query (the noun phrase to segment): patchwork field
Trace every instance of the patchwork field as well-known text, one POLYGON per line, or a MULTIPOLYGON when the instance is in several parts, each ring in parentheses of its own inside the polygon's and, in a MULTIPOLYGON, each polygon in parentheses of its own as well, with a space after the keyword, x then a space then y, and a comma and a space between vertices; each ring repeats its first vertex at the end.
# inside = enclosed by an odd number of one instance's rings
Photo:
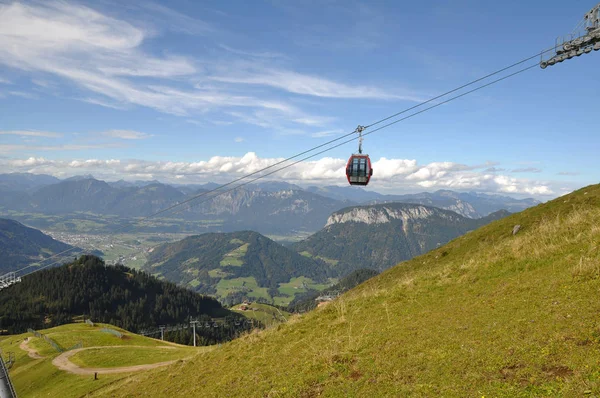
POLYGON ((224 297, 231 293, 240 292, 247 292, 248 296, 256 298, 263 298, 269 301, 270 297, 267 290, 267 288, 259 287, 255 278, 253 277, 246 277, 242 278, 226 279, 221 279, 217 285, 217 295, 224 297))
POLYGON ((278 290, 283 294, 292 296, 299 293, 303 293, 309 290, 322 290, 328 287, 336 281, 332 279, 329 284, 320 284, 315 282, 311 279, 306 277, 298 277, 296 278, 292 278, 289 283, 280 284, 278 290))
MULTIPOLYGON (((248 243, 244 243, 240 247, 232 251, 224 256, 220 263, 221 266, 241 266, 244 264, 243 259, 248 249, 248 243)), ((236 240, 238 239, 235 239, 230 242, 233 243, 237 243, 236 240)), ((244 242, 237 240, 242 243, 244 242)))

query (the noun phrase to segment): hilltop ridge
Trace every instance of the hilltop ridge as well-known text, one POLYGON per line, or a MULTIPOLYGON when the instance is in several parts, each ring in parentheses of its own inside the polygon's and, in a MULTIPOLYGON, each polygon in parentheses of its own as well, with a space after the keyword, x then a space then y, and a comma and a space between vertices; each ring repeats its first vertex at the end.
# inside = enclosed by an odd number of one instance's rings
MULTIPOLYGON (((447 191, 401 195, 386 195, 353 187, 303 187, 285 182, 265 181, 246 185, 208 200, 192 201, 189 206, 161 214, 157 224, 138 225, 138 230, 156 232, 179 232, 194 233, 251 230, 273 236, 302 236, 316 231, 323 227, 331 213, 351 205, 386 203, 411 203, 437 207, 453 211, 470 218, 478 218, 502 209, 513 212, 522 210, 539 202, 532 199, 520 200, 503 196, 447 191), (185 222, 171 222, 182 218, 185 222)), ((12 217, 29 225, 47 230, 59 224, 61 229, 79 232, 73 219, 93 222, 95 233, 109 233, 119 227, 114 222, 121 217, 130 218, 144 216, 157 212, 177 203, 184 202, 218 187, 215 183, 185 185, 167 184, 155 180, 128 182, 124 181, 106 182, 87 175, 61 180, 48 176, 31 174, 0 174, 0 208, 12 217)))

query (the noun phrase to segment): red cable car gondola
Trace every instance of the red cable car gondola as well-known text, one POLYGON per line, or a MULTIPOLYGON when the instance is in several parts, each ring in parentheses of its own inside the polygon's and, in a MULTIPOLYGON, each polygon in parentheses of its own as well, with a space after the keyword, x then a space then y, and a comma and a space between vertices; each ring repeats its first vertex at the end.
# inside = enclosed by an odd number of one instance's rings
POLYGON ((359 154, 354 154, 350 157, 346 167, 346 175, 350 185, 357 185, 364 186, 368 185, 373 172, 369 156, 362 154, 362 132, 364 127, 360 126, 356 129, 359 134, 359 154))

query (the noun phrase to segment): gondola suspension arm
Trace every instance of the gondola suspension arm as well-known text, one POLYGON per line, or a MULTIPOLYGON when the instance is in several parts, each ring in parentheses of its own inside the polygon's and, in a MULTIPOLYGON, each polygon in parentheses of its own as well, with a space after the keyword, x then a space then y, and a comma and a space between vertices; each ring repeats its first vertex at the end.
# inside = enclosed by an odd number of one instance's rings
POLYGON ((365 127, 361 125, 358 125, 355 131, 356 132, 359 134, 359 146, 358 153, 361 154, 362 154, 362 146, 363 138, 362 133, 365 129, 365 127))

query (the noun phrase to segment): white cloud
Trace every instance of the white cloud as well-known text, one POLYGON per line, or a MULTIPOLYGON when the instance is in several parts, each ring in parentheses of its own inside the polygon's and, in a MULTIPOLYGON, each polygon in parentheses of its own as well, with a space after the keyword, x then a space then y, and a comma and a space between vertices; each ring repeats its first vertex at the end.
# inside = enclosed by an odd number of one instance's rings
POLYGON ((245 141, 246 140, 242 137, 237 137, 233 140, 237 143, 240 143, 245 141))
POLYGON ((151 137, 152 135, 136 131, 130 130, 109 130, 100 134, 109 137, 122 139, 127 140, 136 140, 145 139, 151 137))
POLYGON ((445 176, 450 172, 455 171, 459 171, 469 169, 468 166, 458 164, 450 162, 434 162, 420 168, 413 173, 407 176, 407 180, 425 181, 438 180, 445 176))
POLYGON ((22 137, 41 137, 54 138, 58 138, 64 135, 60 133, 50 132, 38 131, 16 130, 4 131, 0 130, 0 135, 14 135, 22 137))
POLYGON ((253 110, 249 112, 229 111, 225 113, 241 122, 261 127, 267 129, 274 129, 286 134, 306 134, 306 131, 288 127, 288 123, 291 121, 304 126, 312 127, 325 125, 335 120, 334 118, 322 117, 305 116, 301 110, 291 107, 287 107, 275 111, 268 109, 253 110))
POLYGON ((193 35, 204 35, 215 32, 216 28, 211 24, 201 20, 192 17, 151 1, 139 2, 139 6, 152 12, 148 15, 144 15, 145 19, 151 18, 155 22, 163 24, 167 24, 168 28, 175 31, 193 35))
POLYGON ((253 58, 268 58, 266 59, 276 58, 287 59, 288 57, 283 54, 275 52, 256 52, 244 50, 236 49, 226 45, 222 44, 218 46, 227 51, 237 55, 245 56, 253 58))
POLYGON ((542 171, 541 169, 532 167, 527 167, 529 168, 519 168, 511 170, 512 173, 541 173, 542 171))
POLYGON ((7 165, 16 169, 23 168, 29 168, 43 166, 53 164, 56 162, 42 158, 31 157, 27 159, 19 159, 11 160, 6 162, 7 165))
POLYGON ((126 146, 116 143, 107 143, 105 144, 69 144, 61 145, 63 144, 51 145, 40 145, 0 144, 0 153, 27 152, 25 153, 43 151, 43 152, 50 151, 77 151, 93 149, 99 149, 122 148, 126 146))
MULTIPOLYGON (((281 112, 296 116, 303 116, 297 110, 281 101, 265 100, 237 94, 230 94, 223 90, 191 85, 192 77, 200 72, 194 62, 186 57, 171 55, 156 57, 142 50, 141 46, 150 33, 125 21, 106 16, 85 6, 55 1, 49 1, 32 5, 17 3, 0 6, 0 63, 19 70, 47 73, 60 77, 94 93, 94 97, 86 98, 85 101, 105 106, 120 107, 130 104, 148 107, 163 112, 184 116, 191 111, 204 111, 220 107, 262 108, 281 112), (189 76, 190 87, 186 89, 170 86, 170 80, 189 76), (153 79, 153 84, 139 80, 140 76, 153 79)), ((163 6, 153 5, 163 12, 169 12, 163 6)))
POLYGON ((290 93, 330 98, 352 98, 383 99, 406 100, 419 102, 423 100, 409 94, 395 94, 379 88, 357 85, 348 85, 323 78, 315 76, 307 75, 291 71, 261 68, 257 70, 251 67, 244 71, 239 72, 239 65, 236 65, 236 71, 231 71, 227 73, 210 77, 213 80, 226 83, 259 85, 268 86, 284 90, 290 93))
POLYGON ((0 76, 0 84, 12 84, 12 82, 7 79, 0 76))
POLYGON ((96 98, 78 98, 78 100, 92 104, 99 105, 105 107, 119 110, 123 110, 127 109, 127 105, 125 104, 119 104, 113 103, 96 98))
MULTIPOLYGON (((250 152, 241 157, 214 156, 209 159, 196 162, 176 162, 129 160, 100 160, 96 159, 78 160, 50 160, 43 158, 13 159, 0 159, 0 168, 10 171, 46 173, 58 176, 65 176, 90 173, 99 178, 118 179, 157 179, 165 182, 198 183, 211 181, 226 182, 263 169, 281 162, 283 158, 260 158, 256 153, 250 152)), ((473 167, 449 162, 435 162, 421 166, 415 159, 381 159, 373 161, 374 175, 369 188, 392 193, 423 190, 446 189, 542 196, 552 196, 560 187, 553 188, 551 183, 520 179, 508 176, 474 171, 473 167)), ((335 185, 346 184, 345 173, 346 159, 325 157, 317 160, 302 162, 267 177, 298 184, 335 185)), ((285 163, 265 171, 269 173, 289 163, 285 163)))
POLYGON ((330 123, 336 120, 335 118, 329 117, 306 116, 301 116, 303 117, 298 117, 291 120, 297 123, 309 126, 322 126, 326 124, 330 123))
POLYGON ((316 132, 311 134, 311 137, 316 138, 322 138, 334 136, 343 134, 345 131, 340 129, 336 129, 334 130, 329 130, 316 132))
POLYGON ((31 82, 36 85, 40 87, 47 88, 53 88, 57 86, 53 83, 45 80, 37 79, 32 79, 31 82))
POLYGON ((576 176, 582 174, 578 172, 562 171, 556 174, 563 176, 576 176))
POLYGON ((226 126, 231 125, 234 123, 229 121, 215 120, 211 120, 210 122, 215 125, 226 126))
POLYGON ((377 175, 384 179, 391 179, 397 176, 406 176, 411 174, 415 172, 418 168, 416 160, 398 159, 388 159, 382 156, 378 161, 374 162, 372 166, 377 175))
POLYGON ((102 167, 103 166, 117 166, 121 164, 121 161, 112 159, 110 160, 106 160, 88 159, 90 160, 81 161, 75 160, 68 163, 68 166, 74 168, 102 167))
MULTIPOLYGON (((124 130, 114 129, 98 133, 93 134, 97 136, 103 136, 125 140, 142 140, 153 136, 146 133, 130 130, 124 130)), ((22 137, 60 138, 65 135, 61 133, 42 131, 18 130, 0 130, 0 135, 12 135, 22 137)), ((120 144, 110 143, 106 143, 99 145, 58 145, 35 147, 23 147, 23 149, 29 149, 38 148, 41 150, 59 150, 69 148, 73 150, 77 149, 96 148, 110 148, 120 144)), ((3 146, 3 147, 18 150, 23 146, 16 145, 3 146)))
POLYGON ((13 96, 15 96, 28 99, 36 99, 39 97, 35 94, 21 91, 10 91, 6 93, 13 96))
POLYGON ((507 170, 503 168, 491 167, 483 171, 490 173, 494 173, 506 171, 507 170))

